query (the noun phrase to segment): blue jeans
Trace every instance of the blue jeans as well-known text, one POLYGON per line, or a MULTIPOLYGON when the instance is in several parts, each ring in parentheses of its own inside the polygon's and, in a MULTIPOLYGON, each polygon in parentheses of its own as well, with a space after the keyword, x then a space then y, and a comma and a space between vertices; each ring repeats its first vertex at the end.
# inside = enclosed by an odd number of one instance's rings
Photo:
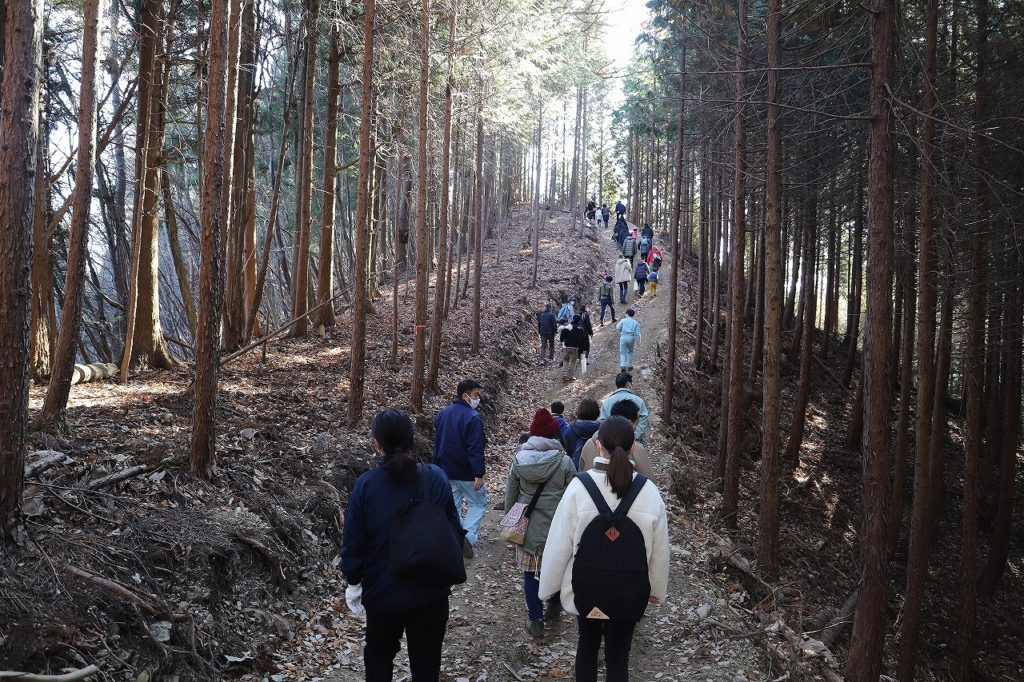
MULTIPOLYGON (((535 572, 524 572, 524 593, 526 601, 529 620, 536 620, 544 617, 544 605, 539 596, 539 580, 535 572)), ((557 603, 560 599, 560 594, 557 593, 548 600, 548 605, 557 603)))
POLYGON ((629 336, 620 336, 620 367, 629 368, 633 367, 633 357, 635 338, 631 335, 629 336))
POLYGON ((450 481, 453 498, 457 512, 461 516, 463 499, 467 502, 468 507, 465 517, 462 521, 463 528, 467 531, 466 540, 472 545, 476 544, 478 537, 479 526, 486 510, 487 500, 487 492, 484 486, 478 491, 474 490, 474 481, 450 481))
POLYGON ((606 309, 611 309, 612 322, 616 321, 615 309, 612 299, 605 299, 600 302, 600 321, 602 324, 605 316, 606 309))

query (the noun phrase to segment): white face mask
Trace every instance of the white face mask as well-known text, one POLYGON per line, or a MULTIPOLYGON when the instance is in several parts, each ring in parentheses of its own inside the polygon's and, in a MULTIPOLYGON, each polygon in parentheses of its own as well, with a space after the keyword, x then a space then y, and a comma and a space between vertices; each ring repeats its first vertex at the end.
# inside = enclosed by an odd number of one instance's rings
POLYGON ((480 403, 480 398, 472 398, 469 400, 469 404, 473 409, 477 409, 480 403))

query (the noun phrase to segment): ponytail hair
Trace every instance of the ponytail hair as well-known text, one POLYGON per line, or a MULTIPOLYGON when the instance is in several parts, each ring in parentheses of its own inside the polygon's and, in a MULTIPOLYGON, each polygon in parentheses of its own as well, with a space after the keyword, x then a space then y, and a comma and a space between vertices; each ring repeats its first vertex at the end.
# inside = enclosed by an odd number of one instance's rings
POLYGON ((416 476, 417 462, 413 453, 414 439, 414 431, 412 421, 406 413, 395 409, 385 409, 376 415, 371 426, 371 434, 378 443, 383 452, 383 457, 379 465, 394 477, 403 480, 411 480, 416 476))
POLYGON ((631 487, 633 479, 633 466, 629 457, 629 452, 634 444, 635 438, 633 426, 627 419, 619 416, 612 416, 602 422, 597 435, 598 439, 609 458, 607 476, 613 493, 620 499, 624 497, 631 487))

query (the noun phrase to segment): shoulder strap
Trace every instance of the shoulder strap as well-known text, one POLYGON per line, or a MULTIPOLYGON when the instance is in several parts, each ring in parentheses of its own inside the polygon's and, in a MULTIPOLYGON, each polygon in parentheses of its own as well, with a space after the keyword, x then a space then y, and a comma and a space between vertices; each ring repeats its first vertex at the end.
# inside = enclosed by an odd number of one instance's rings
POLYGON ((581 481, 593 500, 600 514, 610 514, 611 510, 604 498, 597 484, 589 474, 585 472, 581 472, 577 474, 577 479, 581 481))
POLYGON ((617 516, 625 517, 648 480, 645 476, 637 474, 634 478, 630 489, 625 496, 621 500, 614 513, 617 516))
POLYGON ((543 491, 547 483, 551 479, 550 478, 541 483, 536 490, 533 495, 530 502, 524 511, 523 515, 528 518, 536 506, 543 491))

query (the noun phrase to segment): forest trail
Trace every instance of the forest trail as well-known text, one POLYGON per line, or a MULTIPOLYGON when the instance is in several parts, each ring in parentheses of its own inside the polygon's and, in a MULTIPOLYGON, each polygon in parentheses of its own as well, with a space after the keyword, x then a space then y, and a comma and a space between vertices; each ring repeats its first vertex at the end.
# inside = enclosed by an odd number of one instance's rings
MULTIPOLYGON (((759 678, 763 656, 743 633, 750 631, 729 595, 707 569, 709 537, 688 518, 683 507, 670 491, 672 456, 662 448, 660 409, 659 349, 666 343, 669 296, 666 264, 660 294, 637 301, 631 290, 628 305, 615 307, 620 320, 631 305, 642 328, 642 338, 635 354, 634 390, 647 401, 651 416, 647 443, 659 485, 669 510, 672 549, 668 603, 651 608, 635 634, 631 662, 632 680, 707 680, 735 682, 759 678)), ((546 681, 572 679, 576 640, 574 617, 565 614, 557 625, 548 624, 545 640, 536 642, 525 632, 526 613, 521 574, 515 567, 513 547, 496 537, 509 461, 518 448, 515 440, 489 442, 487 483, 489 499, 474 560, 467 562, 468 582, 453 589, 451 615, 445 640, 442 679, 454 682, 537 680, 546 681)), ((509 420, 521 425, 517 432, 525 432, 534 409, 560 399, 569 420, 582 397, 601 399, 614 389, 614 378, 619 369, 618 332, 607 320, 603 328, 598 326, 598 311, 586 296, 577 300, 588 304, 595 327, 588 372, 565 384, 558 364, 543 366, 513 380, 524 385, 528 399, 509 420)), ((361 648, 346 655, 347 664, 327 679, 336 682, 362 681, 361 648)), ((597 230, 610 274, 617 252, 607 230, 597 230)), ((404 647, 396 659, 396 681, 408 675, 408 661, 404 647)))

